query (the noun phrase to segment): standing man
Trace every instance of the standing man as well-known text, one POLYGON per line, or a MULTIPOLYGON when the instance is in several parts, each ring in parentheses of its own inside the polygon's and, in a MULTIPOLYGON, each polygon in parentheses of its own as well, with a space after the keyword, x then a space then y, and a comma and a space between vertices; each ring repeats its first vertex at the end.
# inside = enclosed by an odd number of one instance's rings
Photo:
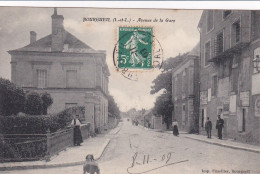
POLYGON ((207 133, 208 138, 211 138, 212 122, 209 120, 209 117, 207 117, 207 120, 205 124, 205 128, 207 133))
POLYGON ((224 126, 224 120, 219 116, 221 115, 218 115, 218 119, 216 123, 216 129, 218 129, 218 135, 219 139, 222 139, 222 129, 224 126))

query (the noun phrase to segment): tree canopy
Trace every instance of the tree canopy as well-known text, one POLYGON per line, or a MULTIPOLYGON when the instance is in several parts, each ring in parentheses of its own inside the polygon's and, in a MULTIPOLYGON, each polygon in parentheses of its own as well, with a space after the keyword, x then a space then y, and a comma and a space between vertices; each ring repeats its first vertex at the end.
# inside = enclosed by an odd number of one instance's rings
POLYGON ((108 111, 113 117, 120 118, 120 111, 118 106, 115 101, 113 96, 109 95, 108 96, 108 111))
POLYGON ((163 94, 157 97, 153 110, 153 112, 157 114, 162 116, 164 118, 164 122, 167 124, 167 128, 169 128, 169 126, 172 121, 172 112, 174 108, 174 104, 172 102, 172 69, 173 69, 179 65, 185 58, 188 53, 186 53, 182 55, 179 55, 173 58, 171 57, 166 60, 163 64, 161 73, 153 80, 151 88, 150 94, 155 94, 163 90, 163 94))

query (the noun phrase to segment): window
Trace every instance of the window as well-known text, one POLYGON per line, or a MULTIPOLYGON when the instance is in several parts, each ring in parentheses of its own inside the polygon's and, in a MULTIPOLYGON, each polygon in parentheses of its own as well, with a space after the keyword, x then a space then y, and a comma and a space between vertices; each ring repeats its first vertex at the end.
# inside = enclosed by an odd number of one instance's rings
POLYGON ((67 70, 66 73, 66 87, 76 87, 77 85, 77 70, 67 70))
POLYGON ((223 13, 223 19, 225 19, 231 14, 232 10, 224 10, 223 13))
POLYGON ((214 18, 214 11, 212 10, 208 10, 207 17, 207 32, 211 31, 213 29, 214 21, 213 22, 214 18))
POLYGON ((73 107, 76 107, 77 105, 77 103, 65 103, 65 109, 73 107))
POLYGON ((236 43, 240 42, 241 31, 240 22, 241 21, 238 21, 232 24, 233 36, 232 37, 234 38, 232 38, 235 42, 236 43))
POLYGON ((47 76, 47 71, 45 70, 37 70, 37 87, 40 88, 46 88, 47 76))
POLYGON ((224 35, 222 31, 221 33, 220 33, 216 36, 215 45, 215 56, 217 56, 223 52, 224 50, 224 44, 223 46, 224 42, 223 39, 224 41, 224 35))
POLYGON ((231 91, 235 92, 236 93, 237 93, 238 87, 238 74, 239 76, 238 68, 233 68, 232 71, 231 88, 231 91))
POLYGON ((212 90, 212 96, 216 96, 217 94, 217 89, 218 83, 217 85, 218 80, 217 75, 214 75, 212 78, 212 88, 211 86, 212 90))
POLYGON ((210 58, 210 41, 208 41, 205 45, 205 54, 204 55, 205 59, 204 57, 205 63, 204 61, 204 66, 206 66, 210 63, 208 61, 210 58))

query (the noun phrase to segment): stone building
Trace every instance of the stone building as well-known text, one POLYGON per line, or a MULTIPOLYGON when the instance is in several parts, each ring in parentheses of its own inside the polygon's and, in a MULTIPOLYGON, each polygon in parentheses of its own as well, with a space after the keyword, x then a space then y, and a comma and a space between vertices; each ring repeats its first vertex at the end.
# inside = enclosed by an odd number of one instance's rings
POLYGON ((199 128, 198 129, 199 106, 199 84, 198 86, 199 78, 199 54, 200 48, 198 43, 193 49, 184 59, 177 67, 172 70, 172 100, 174 104, 174 108, 172 116, 172 120, 176 119, 178 123, 180 130, 192 133, 197 133, 199 128))
POLYGON ((106 62, 106 52, 95 50, 64 29, 63 23, 64 17, 57 14, 57 10, 55 7, 54 13, 51 17, 52 21, 52 33, 49 35, 38 40, 36 32, 32 31, 30 33, 30 43, 26 46, 18 49, 7 51, 11 56, 11 79, 16 85, 21 87, 25 90, 34 90, 38 92, 46 91, 51 94, 53 101, 53 105, 49 108, 48 113, 56 113, 63 110, 68 107, 77 106, 85 106, 85 121, 91 122, 93 131, 95 128, 102 130, 108 121, 108 102, 107 98, 108 92, 109 71, 106 62))
POLYGON ((209 117, 213 124, 213 134, 217 134, 215 127, 217 115, 221 115, 225 122, 223 131, 224 137, 232 138, 241 141, 259 143, 260 135, 260 90, 259 86, 260 82, 260 75, 258 70, 254 66, 254 60, 258 60, 260 52, 260 11, 221 10, 204 10, 198 26, 200 31, 201 62, 200 73, 200 132, 204 134, 206 117, 209 117))

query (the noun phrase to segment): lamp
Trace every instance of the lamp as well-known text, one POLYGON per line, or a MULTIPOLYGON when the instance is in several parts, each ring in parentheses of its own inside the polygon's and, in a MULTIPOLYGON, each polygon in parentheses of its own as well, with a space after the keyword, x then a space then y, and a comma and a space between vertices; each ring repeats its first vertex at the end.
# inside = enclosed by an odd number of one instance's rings
POLYGON ((254 72, 256 73, 260 73, 260 56, 259 55, 255 55, 255 58, 253 60, 254 72))

